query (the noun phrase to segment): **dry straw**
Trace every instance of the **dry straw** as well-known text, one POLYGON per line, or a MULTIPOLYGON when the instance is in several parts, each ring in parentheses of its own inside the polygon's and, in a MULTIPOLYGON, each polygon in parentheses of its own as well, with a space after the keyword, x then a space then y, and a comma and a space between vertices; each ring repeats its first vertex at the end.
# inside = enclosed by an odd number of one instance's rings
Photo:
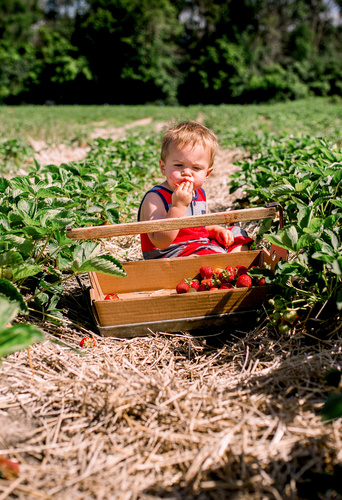
POLYGON ((64 341, 66 346, 47 341, 26 351, 12 355, 3 361, 0 388, 0 454, 20 462, 20 476, 13 482, 2 480, 0 484, 0 498, 93 499, 201 498, 208 499, 239 498, 297 498, 297 490, 308 471, 331 472, 341 459, 341 419, 327 423, 322 422, 318 411, 327 397, 323 377, 328 368, 337 367, 341 361, 341 339, 322 345, 314 342, 310 347, 301 337, 276 338, 264 327, 251 332, 217 335, 206 332, 206 337, 195 337, 185 334, 174 335, 151 332, 150 337, 123 340, 96 337, 96 348, 75 352, 84 333, 70 328, 45 325, 46 336, 64 341))

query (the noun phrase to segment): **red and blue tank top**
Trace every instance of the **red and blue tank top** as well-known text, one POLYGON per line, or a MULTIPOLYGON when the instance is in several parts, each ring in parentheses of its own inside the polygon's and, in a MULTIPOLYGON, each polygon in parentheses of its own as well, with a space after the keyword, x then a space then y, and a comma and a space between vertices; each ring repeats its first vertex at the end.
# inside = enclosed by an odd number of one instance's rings
MULTIPOLYGON (((219 245, 215 240, 210 240, 208 230, 203 226, 199 227, 187 228, 180 229, 178 235, 170 246, 162 250, 154 246, 150 240, 147 234, 141 234, 141 245, 143 256, 145 260, 160 258, 185 256, 195 254, 226 253, 226 250, 219 245)), ((195 193, 191 202, 187 209, 185 216, 201 215, 206 213, 206 196, 203 188, 199 188, 195 193)), ((138 214, 138 222, 140 219, 141 206, 147 194, 152 192, 157 194, 163 202, 167 213, 172 205, 172 191, 160 185, 159 184, 146 193, 141 203, 138 214)))

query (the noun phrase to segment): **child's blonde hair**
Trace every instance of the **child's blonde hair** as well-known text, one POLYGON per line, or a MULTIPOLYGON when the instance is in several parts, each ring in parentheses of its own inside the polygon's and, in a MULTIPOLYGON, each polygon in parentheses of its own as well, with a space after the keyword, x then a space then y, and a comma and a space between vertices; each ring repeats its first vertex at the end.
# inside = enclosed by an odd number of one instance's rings
POLYGON ((172 143, 176 145, 184 147, 190 144, 190 145, 194 147, 199 144, 210 149, 210 163, 209 167, 212 167, 216 153, 218 149, 218 141, 216 136, 210 129, 195 121, 184 121, 176 125, 170 127, 163 136, 161 144, 161 159, 165 162, 168 152, 170 144, 172 143))

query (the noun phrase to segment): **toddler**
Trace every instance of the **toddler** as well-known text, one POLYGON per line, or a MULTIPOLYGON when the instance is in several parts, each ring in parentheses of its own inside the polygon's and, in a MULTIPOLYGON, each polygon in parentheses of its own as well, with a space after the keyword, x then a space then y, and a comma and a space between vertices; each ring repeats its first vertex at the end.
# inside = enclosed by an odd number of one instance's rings
MULTIPOLYGON (((146 193, 141 203, 138 214, 138 221, 174 218, 178 218, 206 213, 206 196, 202 186, 212 171, 214 160, 218 147, 218 142, 214 133, 209 129, 201 124, 194 121, 185 121, 169 129, 165 134, 162 140, 161 149, 160 169, 165 178, 164 182, 154 187, 146 193)), ((180 229, 141 234, 141 245, 144 259, 149 259, 186 256, 194 254, 208 254, 247 250, 253 241, 239 226, 234 226, 227 229, 219 225, 180 229)))

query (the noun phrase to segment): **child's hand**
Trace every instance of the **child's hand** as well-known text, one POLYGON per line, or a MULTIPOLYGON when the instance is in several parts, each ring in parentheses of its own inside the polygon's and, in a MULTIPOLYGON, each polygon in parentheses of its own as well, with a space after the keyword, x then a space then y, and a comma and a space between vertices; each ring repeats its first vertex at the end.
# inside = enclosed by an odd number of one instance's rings
POLYGON ((174 191, 172 195, 172 206, 176 207, 180 207, 182 206, 187 208, 190 204, 192 200, 193 194, 193 182, 189 181, 184 181, 177 185, 176 184, 176 189, 174 191))
POLYGON ((209 231, 209 237, 215 239, 219 243, 226 248, 230 246, 234 243, 234 236, 232 232, 232 231, 220 226, 212 226, 207 228, 209 231))

